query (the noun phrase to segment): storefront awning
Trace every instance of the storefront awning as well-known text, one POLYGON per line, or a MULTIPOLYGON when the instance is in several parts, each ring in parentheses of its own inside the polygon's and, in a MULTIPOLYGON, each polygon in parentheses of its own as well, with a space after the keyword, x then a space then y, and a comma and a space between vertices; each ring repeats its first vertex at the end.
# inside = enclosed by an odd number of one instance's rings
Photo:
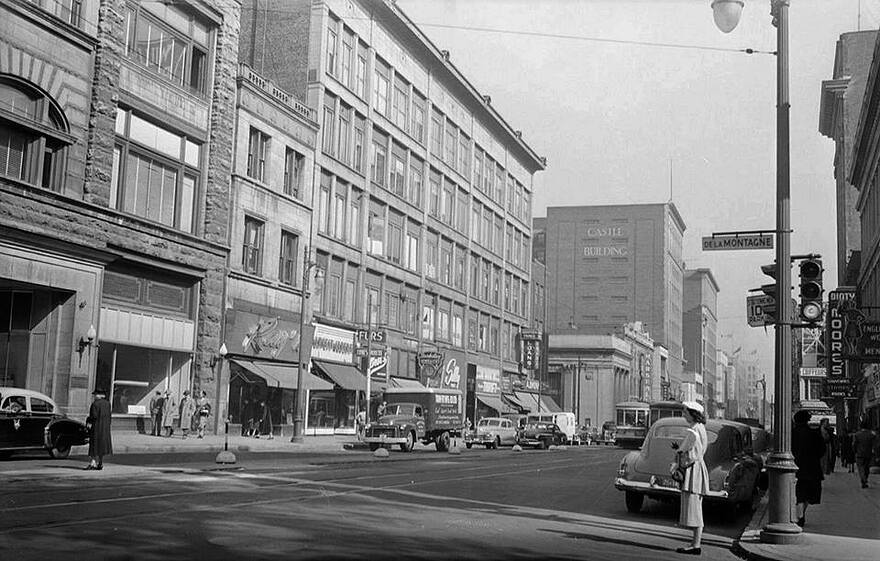
POLYGON ((499 397, 477 394, 477 399, 485 405, 501 414, 506 413, 515 413, 518 412, 503 402, 499 397))
POLYGON ((542 410, 547 411, 553 413, 558 412, 562 412, 562 408, 549 396, 542 395, 541 398, 542 406, 542 410))
POLYGON ((365 391, 366 387, 366 377, 352 365, 337 364, 323 361, 313 360, 313 364, 322 372, 343 389, 365 391))
MULTIPOLYGON (((229 361, 241 369, 232 373, 251 383, 259 381, 253 377, 262 378, 268 386, 290 389, 297 389, 298 370, 295 365, 283 365, 275 363, 260 361, 252 361, 244 359, 236 359, 229 361)), ((308 372, 303 372, 303 384, 306 389, 315 390, 333 390, 332 384, 308 372)))
MULTIPOLYGON (((537 400, 537 395, 532 393, 524 392, 515 392, 515 397, 529 409, 531 413, 537 413, 539 409, 539 404, 537 400)), ((540 409, 545 411, 545 409, 542 405, 540 409)))
POLYGON ((397 377, 392 376, 390 379, 392 387, 405 388, 421 388, 425 387, 417 380, 413 379, 397 377))
POLYGON ((507 400, 511 404, 516 407, 526 412, 531 412, 532 406, 526 402, 519 400, 514 394, 502 393, 502 398, 507 400))

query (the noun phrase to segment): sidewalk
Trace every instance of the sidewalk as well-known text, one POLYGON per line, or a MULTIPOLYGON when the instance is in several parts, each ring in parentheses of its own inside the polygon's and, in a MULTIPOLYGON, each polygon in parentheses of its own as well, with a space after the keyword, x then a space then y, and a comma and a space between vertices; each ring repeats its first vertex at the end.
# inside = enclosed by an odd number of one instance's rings
POLYGON ((763 561, 771 560, 786 561, 873 561, 880 558, 880 475, 875 474, 871 476, 869 489, 861 489, 857 474, 849 473, 838 465, 835 473, 828 475, 823 483, 822 504, 808 507, 804 532, 799 543, 788 545, 765 544, 760 542, 760 531, 767 522, 767 494, 752 519, 735 546, 735 551, 745 559, 763 561))
MULTIPOLYGON (((192 435, 185 439, 177 435, 170 437, 160 437, 134 432, 116 432, 112 434, 114 454, 157 453, 176 453, 219 452, 225 448, 225 435, 206 435, 202 440, 192 435)), ((305 436, 302 443, 292 443, 289 436, 270 439, 265 437, 257 438, 244 437, 237 434, 228 436, 228 449, 233 452, 283 452, 340 453, 353 449, 360 449, 361 445, 355 435, 339 435, 305 436)))

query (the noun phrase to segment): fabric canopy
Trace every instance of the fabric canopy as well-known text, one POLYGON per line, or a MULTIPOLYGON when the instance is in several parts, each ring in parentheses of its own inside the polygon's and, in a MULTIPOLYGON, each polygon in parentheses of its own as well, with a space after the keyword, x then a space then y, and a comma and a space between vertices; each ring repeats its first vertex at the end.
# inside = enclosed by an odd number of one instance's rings
POLYGON ((499 414, 504 413, 514 413, 517 412, 508 405, 501 401, 500 397, 477 394, 477 399, 485 405, 498 412, 499 414))
POLYGON ((364 375, 351 365, 338 364, 315 360, 313 360, 313 364, 322 372, 342 388, 348 390, 366 391, 366 379, 364 375))
POLYGON ((406 378, 396 377, 391 377, 390 379, 392 387, 405 388, 420 388, 424 387, 418 380, 406 378))
POLYGON ((527 412, 531 411, 533 406, 520 400, 513 394, 503 393, 502 396, 505 399, 511 404, 516 407, 527 412))
POLYGON ((541 395, 542 410, 547 411, 553 413, 558 412, 562 412, 562 408, 549 396, 541 395))
MULTIPOLYGON (((229 361, 242 369, 235 374, 251 384, 260 381, 255 376, 264 380, 267 386, 291 389, 297 389, 298 370, 295 365, 286 365, 261 361, 252 361, 244 359, 236 359, 229 361)), ((317 390, 333 390, 332 384, 315 376, 308 372, 302 372, 304 389, 317 390)))
MULTIPOLYGON (((529 409, 531 413, 537 413, 539 409, 539 405, 536 394, 525 392, 515 392, 516 397, 525 407, 529 409)), ((542 405, 540 409, 545 411, 545 409, 542 405)))

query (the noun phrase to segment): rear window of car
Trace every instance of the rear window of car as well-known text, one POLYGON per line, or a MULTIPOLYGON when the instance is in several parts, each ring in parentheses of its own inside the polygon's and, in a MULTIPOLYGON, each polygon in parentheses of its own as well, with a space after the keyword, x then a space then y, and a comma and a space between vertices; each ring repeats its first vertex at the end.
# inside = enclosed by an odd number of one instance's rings
POLYGON ((480 419, 477 426, 480 427, 489 426, 489 421, 486 419, 480 419))
MULTIPOLYGON (((653 438, 660 438, 680 441, 685 438, 688 427, 680 425, 667 425, 665 426, 655 426, 653 433, 653 438)), ((708 445, 716 441, 718 437, 717 433, 707 429, 707 435, 708 445)))
POLYGON ((52 413, 53 409, 52 405, 48 402, 39 398, 31 397, 31 411, 34 412, 52 413))

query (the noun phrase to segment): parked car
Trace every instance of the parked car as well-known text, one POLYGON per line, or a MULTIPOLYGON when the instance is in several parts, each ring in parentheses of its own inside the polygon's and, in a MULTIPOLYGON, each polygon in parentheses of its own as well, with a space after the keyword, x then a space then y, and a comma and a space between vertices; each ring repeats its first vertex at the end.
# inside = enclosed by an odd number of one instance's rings
POLYGON ((527 422, 522 429, 518 432, 516 442, 523 447, 536 447, 543 450, 548 448, 552 445, 560 445, 567 442, 567 436, 555 423, 551 423, 538 421, 527 422))
MULTIPOLYGON (((673 443, 680 443, 684 438, 688 424, 682 417, 672 417, 659 420, 652 425, 641 449, 627 454, 621 461, 615 481, 615 488, 625 492, 626 509, 635 513, 641 509, 645 497, 660 500, 676 500, 680 492, 677 484, 669 474, 669 465, 674 459, 673 443)), ((739 423, 715 419, 707 421, 706 427, 709 444, 704 457, 709 473, 709 491, 705 498, 707 502, 732 506, 747 505, 754 508, 759 496, 758 480, 762 464, 745 446, 743 430, 749 431, 748 427, 739 423)))
POLYGON ((84 423, 68 417, 59 411, 54 401, 46 395, 35 391, 10 387, 0 387, 0 458, 17 451, 37 450, 46 449, 53 458, 67 458, 72 446, 86 444, 88 440, 88 432, 84 423))
POLYGON ((498 417, 487 417, 479 420, 476 429, 465 434, 465 444, 467 448, 471 448, 474 444, 483 445, 488 449, 496 449, 502 445, 508 445, 512 446, 516 444, 517 429, 515 423, 511 419, 498 417))

